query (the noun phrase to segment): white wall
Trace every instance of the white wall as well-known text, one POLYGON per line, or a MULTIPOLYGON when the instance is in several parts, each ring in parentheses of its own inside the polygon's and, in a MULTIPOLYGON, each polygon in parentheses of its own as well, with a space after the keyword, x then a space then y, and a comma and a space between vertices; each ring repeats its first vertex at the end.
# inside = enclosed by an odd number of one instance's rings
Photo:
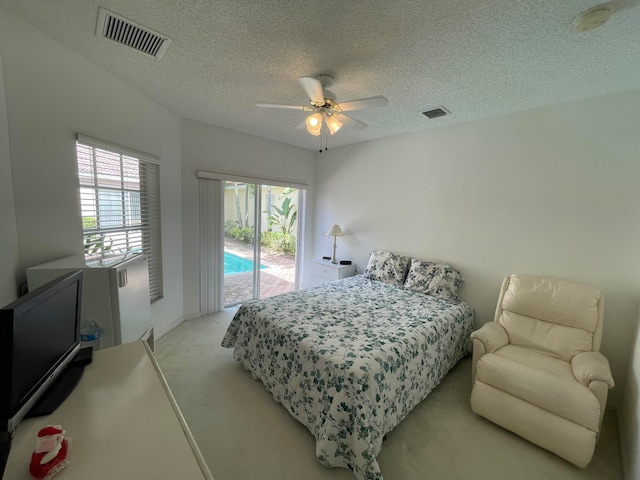
POLYGON ((11 148, 11 158, 19 247, 19 277, 24 280, 27 267, 68 255, 82 254, 82 233, 75 154, 75 132, 81 133, 161 157, 161 191, 162 237, 165 298, 152 305, 153 320, 160 334, 182 316, 182 272, 180 119, 176 116, 5 10, 0 9, 0 52, 2 56, 11 148))
MULTIPOLYGON (((201 170, 242 175, 268 179, 275 179, 313 186, 314 163, 315 153, 298 148, 186 120, 182 124, 182 160, 183 164, 182 177, 183 199, 184 297, 185 313, 188 318, 199 316, 199 237, 198 186, 196 171, 201 170)), ((311 219, 312 199, 307 202, 307 220, 311 219)), ((307 221, 306 235, 311 236, 311 221, 307 221)), ((304 249, 308 260, 310 249, 304 249)))
POLYGON ((499 288, 504 275, 516 272, 549 275, 600 286, 607 300, 603 352, 609 357, 617 386, 610 394, 614 404, 621 396, 635 323, 639 290, 640 198, 640 137, 637 130, 640 120, 640 90, 626 93, 514 114, 336 149, 323 153, 317 164, 316 185, 315 255, 329 254, 331 240, 321 235, 334 223, 341 224, 347 235, 338 239, 338 257, 355 259, 359 272, 365 268, 370 249, 386 249, 425 259, 448 262, 460 270, 466 281, 459 293, 475 309, 477 325, 492 320, 499 288))
POLYGON ((640 458, 638 458, 638 452, 640 452, 640 309, 638 315, 638 323, 635 334, 630 358, 628 364, 628 372, 621 407, 618 412, 622 450, 623 470, 625 479, 640 479, 640 458))
POLYGON ((1 228, 0 243, 0 287, 0 308, 16 299, 18 292, 18 281, 17 277, 19 256, 18 242, 12 179, 8 125, 4 84, 2 57, 0 53, 0 224, 1 228))

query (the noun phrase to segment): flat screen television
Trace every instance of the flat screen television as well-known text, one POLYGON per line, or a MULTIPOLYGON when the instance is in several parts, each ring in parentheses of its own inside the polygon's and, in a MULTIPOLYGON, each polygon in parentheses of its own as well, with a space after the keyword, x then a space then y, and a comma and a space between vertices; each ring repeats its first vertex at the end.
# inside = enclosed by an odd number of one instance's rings
POLYGON ((0 432, 12 433, 23 418, 50 413, 62 402, 79 381, 83 369, 68 368, 80 349, 80 335, 82 271, 76 271, 62 276, 28 293, 0 310, 0 428, 0 432), (74 370, 72 378, 63 383, 64 376, 69 376, 69 370, 74 370), (62 382, 62 392, 58 391, 62 382))

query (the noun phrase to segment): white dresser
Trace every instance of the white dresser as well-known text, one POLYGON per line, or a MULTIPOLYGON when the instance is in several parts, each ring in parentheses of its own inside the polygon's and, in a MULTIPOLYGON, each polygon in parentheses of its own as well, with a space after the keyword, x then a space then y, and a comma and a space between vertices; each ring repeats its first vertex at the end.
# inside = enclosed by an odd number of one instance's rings
POLYGON ((316 286, 324 283, 349 277, 355 275, 356 268, 354 264, 348 265, 333 264, 329 260, 319 259, 313 259, 311 265, 311 284, 308 286, 316 286))

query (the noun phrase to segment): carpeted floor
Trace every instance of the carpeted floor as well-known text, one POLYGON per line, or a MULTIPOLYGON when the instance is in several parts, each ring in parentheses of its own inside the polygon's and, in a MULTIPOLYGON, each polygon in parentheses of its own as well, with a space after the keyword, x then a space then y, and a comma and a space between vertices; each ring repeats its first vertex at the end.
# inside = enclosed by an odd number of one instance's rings
MULTIPOLYGON (((220 347, 220 342, 235 310, 230 309, 221 313, 185 322, 159 340, 156 345, 156 357, 189 426, 216 480, 354 480, 353 475, 347 470, 326 468, 316 460, 314 439, 305 427, 292 418, 282 406, 274 401, 266 389, 232 358, 232 350, 220 347)), ((602 435, 591 464, 585 469, 580 469, 473 414, 469 409, 470 381, 470 358, 466 358, 453 369, 438 387, 389 434, 378 458, 385 480, 473 480, 477 479, 542 480, 622 480, 616 413, 609 410, 605 416, 602 435)))

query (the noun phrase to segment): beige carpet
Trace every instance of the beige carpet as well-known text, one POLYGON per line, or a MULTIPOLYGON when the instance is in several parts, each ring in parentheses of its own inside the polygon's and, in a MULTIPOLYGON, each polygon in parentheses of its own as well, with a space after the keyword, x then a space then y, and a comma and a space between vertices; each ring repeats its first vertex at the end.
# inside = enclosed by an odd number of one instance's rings
MULTIPOLYGON (((232 350, 220 347, 220 342, 235 310, 228 310, 222 313, 185 322, 159 340, 156 345, 156 357, 192 432, 216 480, 354 480, 353 475, 347 470, 323 467, 316 459, 314 439, 307 429, 291 417, 281 405, 275 402, 260 382, 255 380, 232 357, 232 350)), ((388 435, 378 458, 385 480, 462 480, 485 479, 536 480, 620 480, 622 476, 615 412, 608 411, 605 416, 602 437, 591 463, 586 469, 580 469, 473 414, 469 409, 470 382, 470 359, 466 358, 455 367, 435 390, 388 435)))

